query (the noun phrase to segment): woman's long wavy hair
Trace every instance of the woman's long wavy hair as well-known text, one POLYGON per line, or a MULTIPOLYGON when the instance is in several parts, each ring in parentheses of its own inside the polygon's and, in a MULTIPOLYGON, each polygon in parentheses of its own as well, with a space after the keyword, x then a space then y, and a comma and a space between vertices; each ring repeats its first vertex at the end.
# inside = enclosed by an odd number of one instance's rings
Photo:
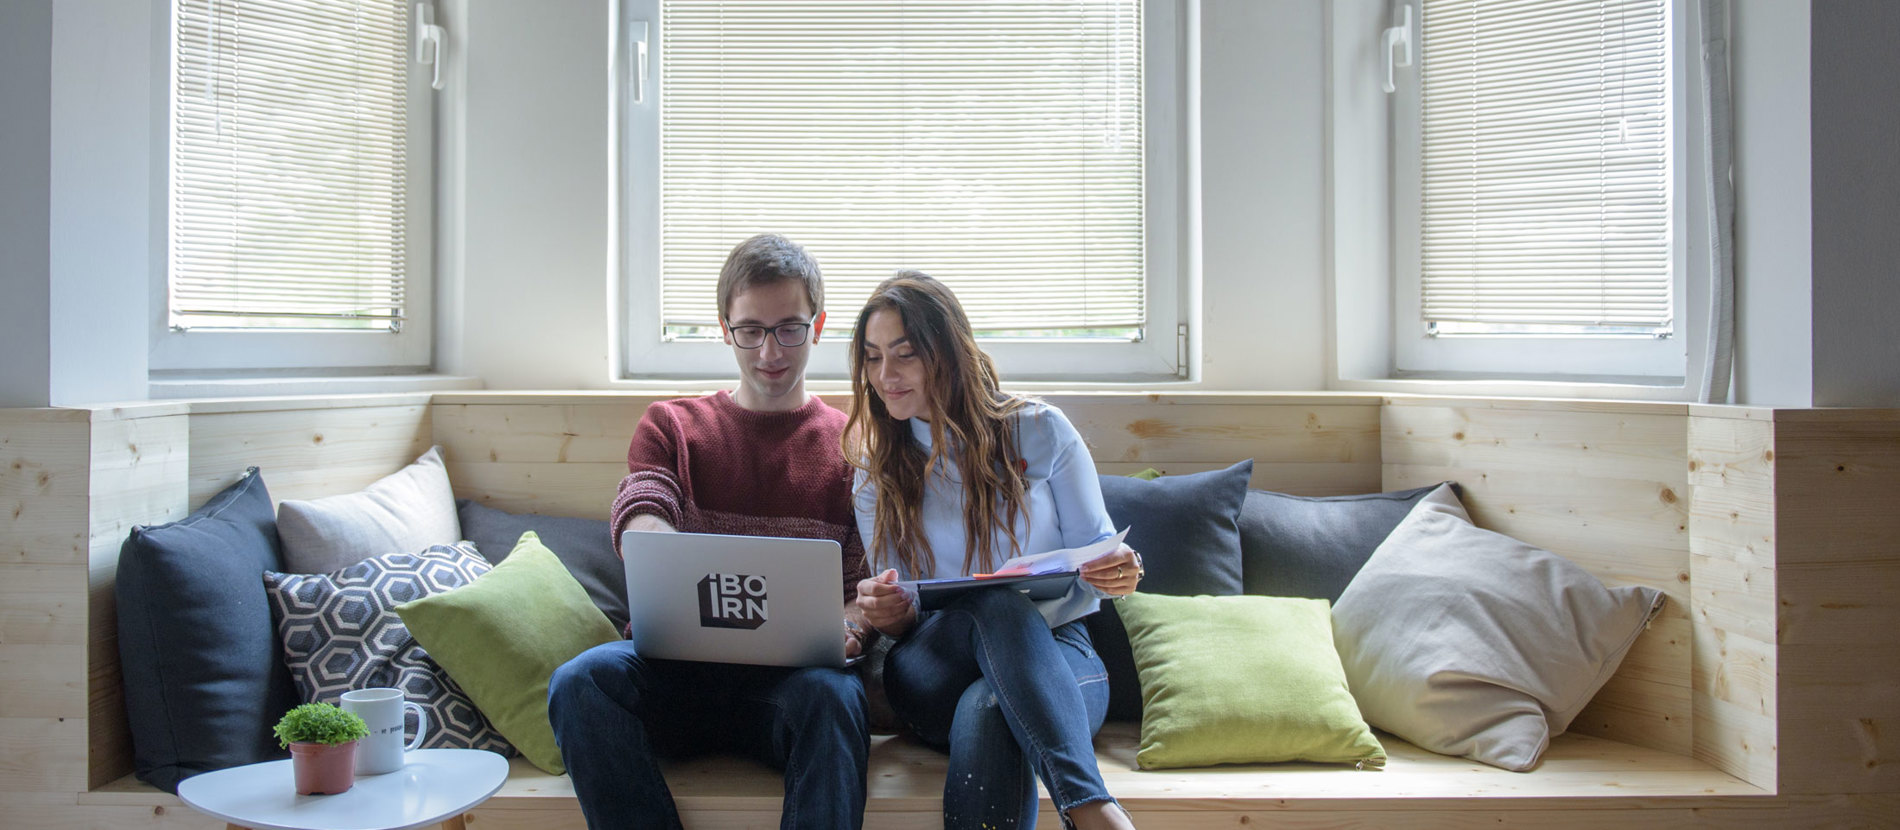
POLYGON ((1025 481, 1013 414, 1025 400, 1000 392, 1000 379, 992 359, 978 348, 968 318, 954 294, 942 282, 920 271, 905 270, 879 284, 858 316, 849 351, 854 405, 842 440, 846 458, 866 472, 877 493, 873 539, 865 540, 879 558, 879 567, 890 567, 883 559, 890 551, 912 575, 927 576, 935 570, 935 555, 922 529, 922 504, 928 478, 953 460, 962 480, 967 547, 963 554, 963 573, 988 572, 1008 556, 998 557, 995 529, 1004 530, 1012 556, 1021 545, 1014 528, 1024 509, 1025 481), (928 453, 911 437, 909 424, 891 417, 866 370, 865 339, 869 318, 879 310, 895 312, 924 369, 931 443, 928 453))

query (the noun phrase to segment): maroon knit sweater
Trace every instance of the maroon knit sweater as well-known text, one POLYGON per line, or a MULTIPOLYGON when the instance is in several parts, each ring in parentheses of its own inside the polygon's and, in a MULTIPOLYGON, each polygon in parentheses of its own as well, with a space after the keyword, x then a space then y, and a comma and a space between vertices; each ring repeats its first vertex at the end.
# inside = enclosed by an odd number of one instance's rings
POLYGON ((839 442, 847 416, 815 397, 802 408, 788 412, 757 412, 743 409, 723 391, 707 396, 657 402, 649 405, 633 436, 628 455, 629 473, 622 481, 611 513, 616 553, 620 548, 620 535, 635 515, 654 514, 682 532, 834 539, 843 547, 843 601, 855 596, 857 582, 869 575, 853 511, 851 469, 842 456, 839 442))

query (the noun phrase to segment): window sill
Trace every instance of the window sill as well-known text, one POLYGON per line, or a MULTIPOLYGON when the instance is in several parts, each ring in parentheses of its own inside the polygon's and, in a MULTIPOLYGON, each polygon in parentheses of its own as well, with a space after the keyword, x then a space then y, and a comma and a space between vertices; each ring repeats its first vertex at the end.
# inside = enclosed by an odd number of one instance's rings
POLYGON ((148 385, 148 397, 153 400, 197 398, 215 398, 402 393, 480 390, 486 386, 479 378, 437 374, 407 374, 401 375, 323 376, 205 376, 152 378, 148 385))
POLYGON ((1696 390, 1686 386, 1682 378, 1609 378, 1598 380, 1547 380, 1433 377, 1413 377, 1409 378, 1335 379, 1329 388, 1340 391, 1358 391, 1443 396, 1507 397, 1692 402, 1696 396, 1696 390))

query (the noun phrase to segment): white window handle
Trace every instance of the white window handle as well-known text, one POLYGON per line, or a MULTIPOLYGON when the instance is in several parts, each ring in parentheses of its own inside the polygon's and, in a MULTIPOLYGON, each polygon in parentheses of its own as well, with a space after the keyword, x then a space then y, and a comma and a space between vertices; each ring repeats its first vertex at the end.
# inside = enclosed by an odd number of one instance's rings
POLYGON ((431 88, 438 90, 445 88, 442 76, 443 52, 446 37, 445 28, 433 23, 433 7, 426 3, 417 3, 416 8, 415 43, 415 62, 419 64, 432 64, 432 75, 431 88))
POLYGON ((632 103, 639 104, 644 102, 644 90, 648 81, 649 45, 650 28, 648 21, 632 21, 630 25, 630 39, 634 45, 632 103))
POLYGON ((1395 67, 1408 67, 1413 64, 1412 15, 1411 5, 1400 5, 1403 15, 1400 26, 1385 28, 1383 35, 1383 46, 1382 55, 1385 65, 1385 77, 1383 88, 1386 93, 1396 93, 1395 74, 1395 67), (1402 57, 1395 59, 1392 52, 1395 47, 1402 47, 1402 57))

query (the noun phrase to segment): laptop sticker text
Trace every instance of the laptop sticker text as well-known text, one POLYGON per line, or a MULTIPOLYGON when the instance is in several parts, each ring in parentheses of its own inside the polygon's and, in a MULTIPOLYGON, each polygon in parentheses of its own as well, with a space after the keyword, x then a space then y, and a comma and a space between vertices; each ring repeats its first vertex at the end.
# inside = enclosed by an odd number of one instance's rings
POLYGON ((708 573, 698 584, 698 593, 701 627, 757 629, 768 619, 767 584, 763 576, 738 574, 708 573))

